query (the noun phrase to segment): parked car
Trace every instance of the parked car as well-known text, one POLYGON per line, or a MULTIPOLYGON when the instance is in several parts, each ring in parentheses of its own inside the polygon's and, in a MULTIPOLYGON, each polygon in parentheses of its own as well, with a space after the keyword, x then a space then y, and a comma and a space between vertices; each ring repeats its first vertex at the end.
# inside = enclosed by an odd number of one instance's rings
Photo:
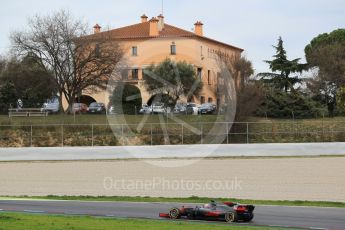
POLYGON ((115 115, 116 113, 115 114, 115 109, 113 105, 111 105, 108 110, 108 115, 115 115))
POLYGON ((167 110, 166 109, 164 105, 165 104, 153 104, 152 107, 152 112, 155 114, 159 114, 166 113, 167 110))
POLYGON ((57 113, 59 112, 59 108, 60 106, 58 98, 54 98, 50 100, 47 100, 47 102, 43 104, 43 106, 41 110, 43 112, 53 113, 57 113))
POLYGON ((186 112, 186 104, 182 103, 177 103, 174 108, 173 113, 180 114, 185 114, 186 112))
POLYGON ((214 114, 216 111, 216 105, 211 103, 206 103, 202 104, 199 108, 199 109, 198 113, 201 114, 214 114))
POLYGON ((86 113, 88 110, 88 108, 86 104, 82 103, 74 103, 73 106, 73 112, 76 113, 86 113))
POLYGON ((140 114, 148 114, 152 113, 152 107, 147 105, 148 104, 142 104, 142 106, 140 110, 139 111, 140 114))
POLYGON ((102 103, 95 102, 91 103, 87 111, 89 113, 94 114, 99 113, 97 114, 102 114, 106 113, 106 111, 105 104, 103 103, 102 103))
POLYGON ((198 105, 195 103, 188 103, 186 107, 186 113, 192 115, 198 115, 198 105))

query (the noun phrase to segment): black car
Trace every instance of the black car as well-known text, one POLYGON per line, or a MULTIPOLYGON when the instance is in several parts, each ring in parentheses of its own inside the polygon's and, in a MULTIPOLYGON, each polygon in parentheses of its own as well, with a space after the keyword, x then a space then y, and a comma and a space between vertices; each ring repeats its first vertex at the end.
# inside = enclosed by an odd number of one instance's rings
POLYGON ((230 222, 245 221, 251 221, 254 217, 253 211, 255 207, 252 205, 242 205, 237 203, 229 202, 217 203, 211 200, 211 202, 202 206, 191 207, 185 206, 178 208, 175 207, 170 210, 169 213, 160 213, 159 216, 165 218, 176 219, 185 218, 193 220, 209 220, 230 222))
POLYGON ((204 103, 206 104, 202 104, 199 108, 199 109, 198 113, 201 114, 214 114, 216 111, 216 105, 215 105, 211 103, 204 103))
POLYGON ((104 103, 100 103, 94 102, 92 103, 91 103, 89 107, 87 112, 93 114, 102 114, 106 113, 105 103, 104 105, 104 103))

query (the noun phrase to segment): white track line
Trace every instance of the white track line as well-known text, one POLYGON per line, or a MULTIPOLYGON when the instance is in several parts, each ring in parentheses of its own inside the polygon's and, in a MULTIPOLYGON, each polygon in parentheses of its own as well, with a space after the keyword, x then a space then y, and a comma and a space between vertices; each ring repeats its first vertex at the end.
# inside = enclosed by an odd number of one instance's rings
POLYGON ((267 225, 270 227, 277 227, 286 228, 290 228, 290 226, 278 225, 267 225))
POLYGON ((36 210, 24 210, 24 212, 35 213, 44 213, 44 211, 36 210))
POLYGON ((65 215, 88 215, 84 213, 79 213, 69 212, 64 212, 65 215))

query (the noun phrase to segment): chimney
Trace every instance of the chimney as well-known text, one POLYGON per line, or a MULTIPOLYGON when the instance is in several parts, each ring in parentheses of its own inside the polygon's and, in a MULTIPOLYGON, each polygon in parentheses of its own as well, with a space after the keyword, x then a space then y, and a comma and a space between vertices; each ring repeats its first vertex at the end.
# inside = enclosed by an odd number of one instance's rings
POLYGON ((194 25, 195 25, 195 31, 194 31, 196 35, 201 36, 203 36, 203 23, 201 21, 197 21, 194 25))
POLYGON ((159 20, 157 18, 153 17, 153 18, 149 20, 149 36, 157 36, 159 35, 158 24, 159 20))
POLYGON ((158 30, 161 31, 164 29, 164 17, 161 13, 158 17, 159 22, 158 23, 158 30))
POLYGON ((93 27, 94 29, 94 34, 100 33, 101 31, 101 26, 97 24, 93 27))
POLYGON ((144 14, 141 16, 141 21, 142 23, 147 22, 148 17, 144 14))

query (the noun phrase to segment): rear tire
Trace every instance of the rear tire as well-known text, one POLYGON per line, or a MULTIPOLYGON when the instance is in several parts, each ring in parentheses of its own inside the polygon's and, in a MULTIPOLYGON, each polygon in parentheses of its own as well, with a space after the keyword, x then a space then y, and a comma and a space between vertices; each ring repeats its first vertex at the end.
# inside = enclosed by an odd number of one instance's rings
POLYGON ((173 208, 169 211, 169 215, 171 219, 179 219, 181 217, 180 210, 177 208, 173 208))
POLYGON ((189 220, 194 220, 195 218, 194 214, 190 213, 189 214, 188 212, 187 217, 189 220))
POLYGON ((245 221, 249 222, 254 218, 254 214, 251 214, 250 217, 245 220, 245 221))
POLYGON ((225 221, 228 222, 236 222, 237 221, 237 217, 236 213, 226 213, 225 216, 225 221))

